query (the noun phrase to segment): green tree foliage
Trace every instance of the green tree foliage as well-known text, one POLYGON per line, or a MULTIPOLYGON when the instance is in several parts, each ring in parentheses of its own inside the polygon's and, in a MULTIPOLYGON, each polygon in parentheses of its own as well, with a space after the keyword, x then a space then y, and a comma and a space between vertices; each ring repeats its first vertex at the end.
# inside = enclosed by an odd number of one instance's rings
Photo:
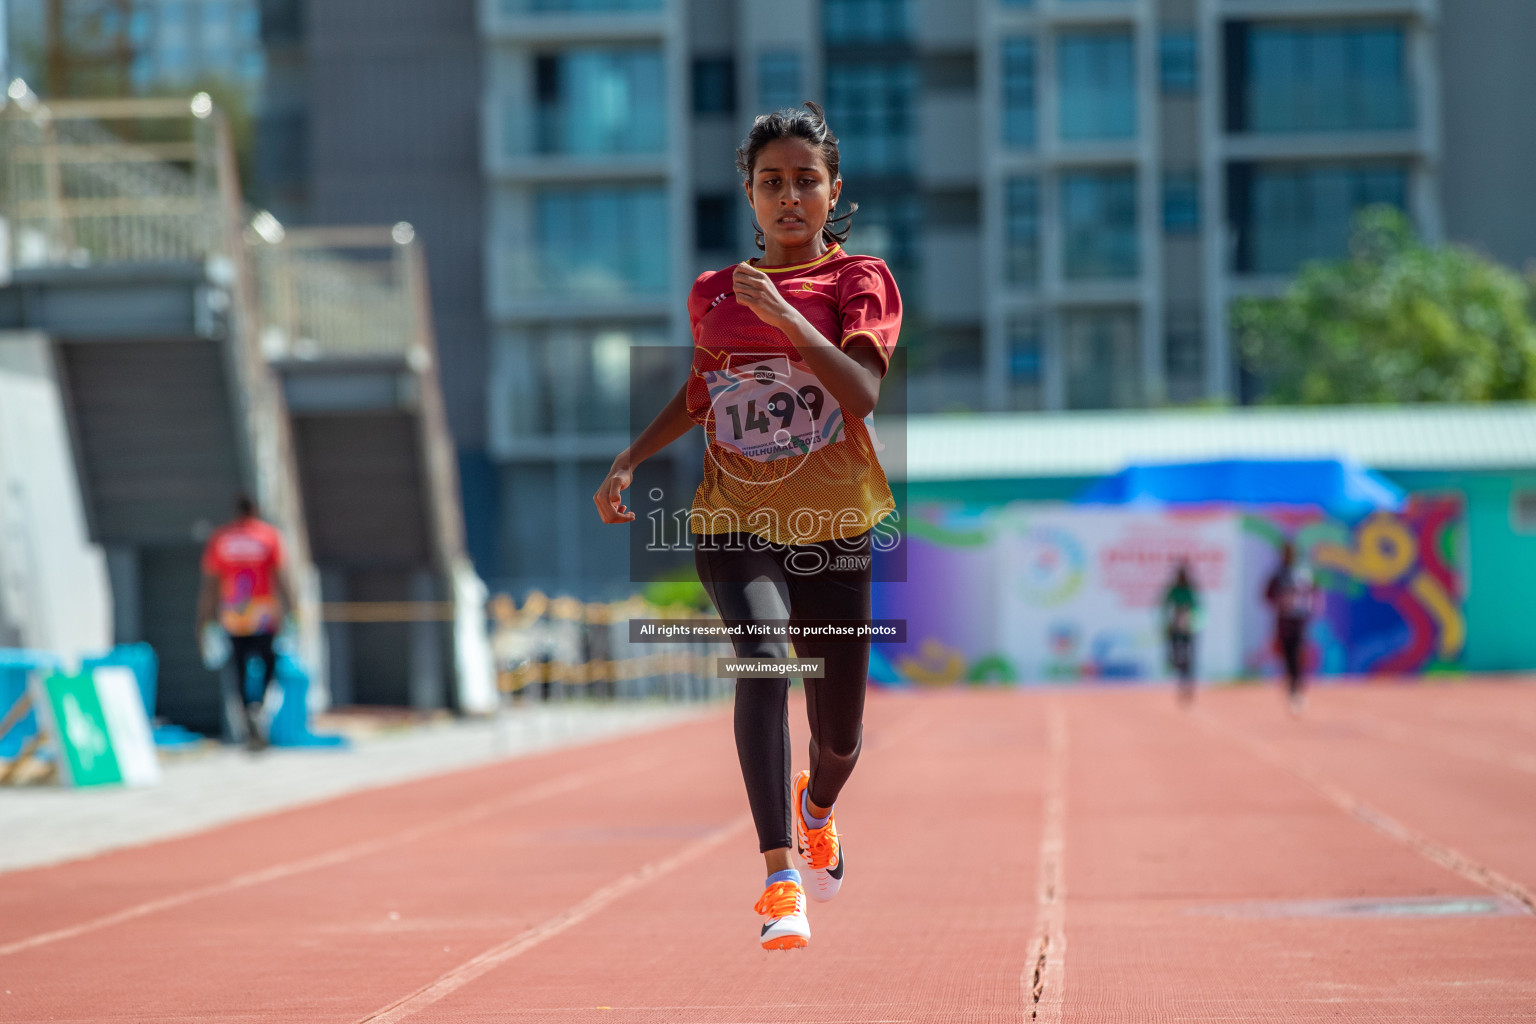
POLYGON ((642 591, 644 598, 652 604, 661 607, 683 606, 697 612, 709 612, 713 607, 702 584, 695 578, 688 578, 680 575, 676 578, 656 581, 649 584, 642 591))
POLYGON ((1234 329, 1246 367, 1263 382, 1264 401, 1291 404, 1331 404, 1441 401, 1470 402, 1536 398, 1536 327, 1532 320, 1532 289, 1518 274, 1463 247, 1424 245, 1402 213, 1388 206, 1363 210, 1355 222, 1349 259, 1308 264, 1280 299, 1243 299, 1234 308, 1234 329))

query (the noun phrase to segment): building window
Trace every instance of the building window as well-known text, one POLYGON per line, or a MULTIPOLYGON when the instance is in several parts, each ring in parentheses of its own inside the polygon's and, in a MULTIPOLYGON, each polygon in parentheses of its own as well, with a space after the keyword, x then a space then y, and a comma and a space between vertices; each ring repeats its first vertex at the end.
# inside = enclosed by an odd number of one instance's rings
POLYGON ((1400 26, 1344 23, 1331 25, 1239 24, 1229 27, 1228 52, 1236 55, 1229 68, 1228 105, 1231 130, 1259 132, 1315 132, 1408 129, 1413 122, 1405 33, 1400 26))
POLYGON ((1163 221, 1165 234, 1178 236, 1199 234, 1199 179, 1195 173, 1176 173, 1165 176, 1163 187, 1163 221))
POLYGON ((822 4, 824 40, 829 44, 894 42, 906 40, 910 33, 910 0, 823 0, 822 4))
POLYGON ((909 61, 859 61, 836 64, 827 69, 827 115, 839 134, 843 174, 898 175, 909 173, 914 163, 914 107, 917 83, 916 68, 909 61))
POLYGON ((1002 54, 1004 142, 1016 147, 1033 147, 1036 142, 1036 45, 1034 39, 1020 38, 1004 40, 1002 54))
MULTIPOLYGON (((589 155, 662 152, 666 142, 665 90, 662 54, 659 50, 630 48, 568 50, 557 54, 541 54, 534 59, 535 117, 533 151, 540 154, 589 155)), ((516 150, 518 139, 514 133, 508 137, 516 150)))
POLYGON ((1057 41, 1057 67, 1060 96, 1060 135, 1065 141, 1132 139, 1136 133, 1136 98, 1134 49, 1131 34, 1122 32, 1064 33, 1057 41))
POLYGON ((1043 408, 1044 351, 1038 318, 1030 317, 1015 317, 1008 323, 1008 355, 1009 407, 1015 410, 1037 410, 1043 408))
POLYGON ((555 542, 562 513, 557 488, 556 468, 551 464, 513 463, 501 468, 501 517, 497 547, 499 559, 497 569, 498 575, 548 589, 554 589, 559 576, 559 546, 555 542))
POLYGON ((517 292, 537 294, 542 291, 597 296, 665 292, 668 282, 668 261, 660 255, 668 252, 667 194, 662 187, 642 186, 559 187, 541 188, 535 195, 536 245, 532 279, 518 282, 517 292))
POLYGON ((497 355, 499 387, 504 390, 507 435, 514 440, 545 438, 564 434, 623 433, 630 429, 628 412, 631 389, 653 381, 632 381, 630 350, 636 346, 664 346, 668 331, 663 323, 620 323, 595 325, 555 325, 508 331, 501 336, 497 355))
POLYGON ((273 193, 285 195, 304 188, 309 179, 309 141, 310 127, 308 110, 304 108, 286 110, 270 108, 257 117, 255 127, 256 144, 252 147, 255 183, 264 194, 263 199, 270 199, 273 193))
POLYGON ((1199 400, 1204 393, 1205 352, 1201 312, 1197 309, 1169 311, 1164 338, 1164 367, 1167 386, 1167 397, 1170 402, 1191 402, 1199 400))
POLYGON ((760 53, 758 60, 758 102, 764 112, 798 107, 804 101, 800 55, 794 51, 760 53))
POLYGON ((1229 189, 1233 222, 1238 232, 1236 270, 1247 273, 1288 274, 1308 260, 1343 258, 1347 253, 1353 217, 1361 208, 1382 203, 1407 211, 1409 170, 1401 164, 1278 166, 1239 164, 1230 168, 1229 189))
POLYGON ((696 203, 695 219, 696 249, 706 252, 734 249, 735 242, 731 213, 736 203, 740 202, 739 196, 722 195, 698 196, 696 203))
POLYGON ((914 413, 977 412, 983 407, 983 342, 981 332, 978 328, 929 328, 904 332, 912 336, 902 341, 908 348, 906 390, 907 410, 914 413))
POLYGON ((735 67, 733 59, 729 57, 698 58, 693 62, 692 75, 693 112, 700 115, 733 115, 736 109, 735 88, 735 67))
POLYGON ((1163 93, 1172 95, 1193 94, 1198 90, 1198 48, 1195 32, 1188 30, 1171 30, 1163 33, 1160 39, 1160 82, 1163 93))
POLYGON ((1068 279, 1133 278, 1139 271, 1139 257, 1135 174, 1131 171, 1079 171, 1064 174, 1060 181, 1064 247, 1063 272, 1068 279))
POLYGON ((664 0, 500 0, 501 9, 504 15, 556 13, 563 14, 609 13, 631 11, 660 11, 664 0))
POLYGON ((1010 179, 1007 184, 1006 212, 1007 281, 1017 284, 1037 284, 1039 274, 1040 212, 1038 180, 1032 177, 1010 179))
POLYGON ((884 197, 876 195, 863 200, 858 211, 853 217, 853 226, 847 247, 850 252, 877 256, 886 261, 899 281, 916 274, 918 262, 918 240, 926 209, 913 199, 884 197))
POLYGON ((1079 310, 1067 312, 1062 321, 1062 346, 1065 364, 1066 404, 1069 409, 1133 408, 1143 404, 1143 372, 1138 317, 1134 311, 1108 310, 1079 310))

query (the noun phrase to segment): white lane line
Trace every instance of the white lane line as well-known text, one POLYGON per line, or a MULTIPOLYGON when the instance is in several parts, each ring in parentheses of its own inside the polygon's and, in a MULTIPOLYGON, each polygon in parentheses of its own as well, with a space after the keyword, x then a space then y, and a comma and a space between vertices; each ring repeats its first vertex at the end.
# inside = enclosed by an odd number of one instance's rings
POLYGON ((576 904, 547 920, 457 966, 422 988, 360 1019, 358 1024, 395 1024, 442 1000, 471 982, 530 949, 586 920, 627 894, 693 860, 751 825, 750 816, 742 816, 671 856, 648 864, 598 889, 576 904))
POLYGON ((660 760, 659 754, 621 760, 602 769, 577 772, 507 796, 482 802, 457 813, 381 837, 309 857, 238 875, 225 880, 142 903, 85 922, 0 945, 0 957, 71 938, 204 899, 325 868, 406 844, 457 826, 489 817, 509 809, 559 795, 611 776, 643 774, 660 760))
POLYGON ((1055 1024, 1061 1022, 1064 1002, 1064 967, 1066 954, 1064 858, 1066 799, 1067 724, 1064 710, 1059 702, 1053 702, 1048 713, 1047 752, 1044 817, 1040 847, 1037 889, 1037 920, 1032 945, 1033 959, 1025 968, 1021 979, 1027 1020, 1055 1024))
MULTIPOLYGON (((748 815, 737 819, 699 840, 680 853, 647 865, 601 888, 567 910, 452 969, 433 982, 359 1020, 358 1024, 394 1024, 440 1001, 493 969, 596 914, 629 892, 671 871, 750 826, 753 820, 748 815)), ((866 753, 887 748, 923 729, 928 724, 925 716, 914 712, 862 749, 866 753)))
POLYGON ((1449 846, 1434 841, 1366 803, 1309 765, 1286 756, 1268 742, 1245 734, 1200 709, 1191 716, 1203 728, 1242 747, 1260 759, 1294 776, 1352 817, 1416 851, 1428 859, 1476 884, 1517 901, 1532 913, 1536 913, 1536 894, 1526 887, 1449 846))

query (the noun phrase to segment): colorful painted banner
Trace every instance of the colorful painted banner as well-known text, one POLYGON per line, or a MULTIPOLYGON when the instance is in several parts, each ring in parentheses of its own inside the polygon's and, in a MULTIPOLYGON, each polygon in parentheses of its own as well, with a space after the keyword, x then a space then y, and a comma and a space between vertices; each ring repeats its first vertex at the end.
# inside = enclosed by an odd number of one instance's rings
POLYGON ((999 648, 1023 681, 1132 681, 1165 678, 1167 646, 1160 606, 1181 562, 1189 565, 1200 598, 1202 624, 1196 645, 1196 660, 1204 673, 1220 676, 1234 674, 1239 664, 1239 528, 1231 514, 1159 514, 1131 511, 1063 508, 1033 509, 1015 507, 1005 511, 999 522, 997 553, 1000 573, 996 624, 999 648))
POLYGON ((907 645, 876 645, 873 679, 890 682, 1011 681, 1034 683, 1086 680, 1131 681, 1164 678, 1167 674, 1160 605, 1179 563, 1188 561, 1202 600, 1202 624, 1196 655, 1207 674, 1235 675, 1240 664, 1240 532, 1237 517, 1226 513, 1175 514, 1020 503, 998 507, 915 506, 908 535, 908 583, 875 586, 875 616, 908 620, 907 645))
POLYGON ((1202 608, 1195 652, 1198 674, 1207 680, 1276 674, 1280 667, 1273 643, 1273 613, 1262 597, 1284 541, 1291 538, 1314 577, 1321 597, 1309 633, 1308 659, 1312 671, 1324 674, 1414 673, 1456 666, 1465 642, 1462 503, 1458 497, 1419 497, 1399 513, 1378 512, 1350 524, 1307 510, 1177 512, 1021 503, 997 506, 913 505, 906 535, 908 581, 873 586, 874 617, 907 619, 908 643, 874 646, 870 678, 885 683, 1148 681, 1167 678, 1160 603, 1180 560, 1189 562, 1202 608))
POLYGON ((1461 496, 1413 496, 1401 512, 1375 512, 1351 524, 1331 519, 1318 512, 1270 509, 1243 517, 1245 675, 1269 675, 1279 672, 1278 656, 1273 645, 1272 614, 1262 601, 1263 588, 1279 562, 1280 545, 1289 538, 1312 571, 1321 600, 1308 630, 1307 666, 1318 674, 1411 674, 1457 667, 1465 645, 1465 512, 1461 496))

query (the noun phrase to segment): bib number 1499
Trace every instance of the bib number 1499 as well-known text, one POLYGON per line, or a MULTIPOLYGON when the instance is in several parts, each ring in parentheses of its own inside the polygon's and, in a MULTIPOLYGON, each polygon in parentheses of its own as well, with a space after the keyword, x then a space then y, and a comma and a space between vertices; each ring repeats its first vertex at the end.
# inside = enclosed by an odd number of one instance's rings
POLYGON ((840 406, 811 371, 786 357, 774 357, 745 366, 705 372, 715 416, 715 441, 754 460, 765 461, 808 454, 841 438, 843 424, 840 406))
POLYGON ((735 402, 724 409, 732 420, 734 440, 741 441, 744 437, 744 429, 761 433, 768 431, 776 419, 780 428, 788 430, 794 424, 797 408, 805 410, 813 422, 819 419, 824 405, 824 394, 818 385, 806 385, 793 394, 787 390, 776 392, 767 399, 763 410, 759 411, 756 399, 747 399, 745 415, 735 402))

